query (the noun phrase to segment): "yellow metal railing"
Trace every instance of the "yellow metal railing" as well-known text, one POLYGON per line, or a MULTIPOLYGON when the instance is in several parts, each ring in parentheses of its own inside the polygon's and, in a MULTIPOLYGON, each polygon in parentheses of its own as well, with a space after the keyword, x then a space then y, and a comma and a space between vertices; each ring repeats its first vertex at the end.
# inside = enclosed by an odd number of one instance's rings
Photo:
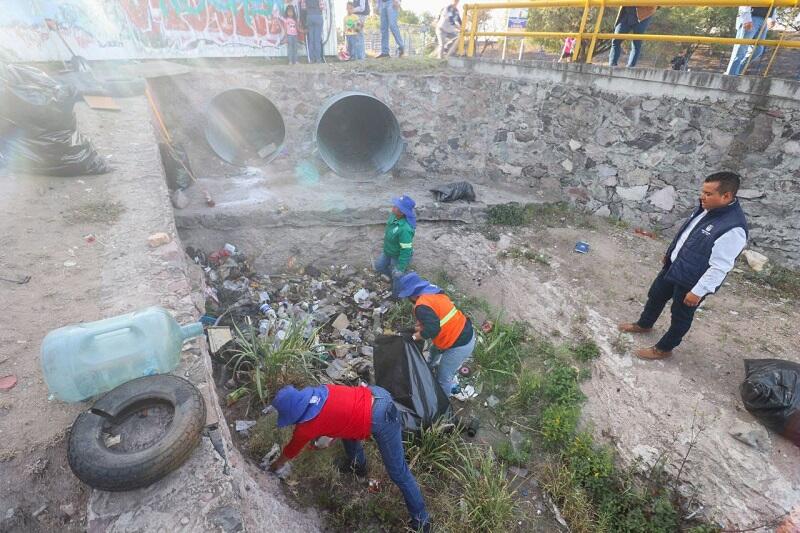
POLYGON ((682 35, 639 34, 619 34, 600 32, 601 23, 606 7, 622 7, 627 6, 650 7, 736 7, 744 5, 755 7, 767 7, 771 10, 776 7, 800 8, 800 0, 532 0, 504 2, 465 4, 462 28, 458 40, 458 54, 470 57, 474 56, 477 37, 510 37, 559 38, 576 37, 576 42, 572 52, 573 60, 578 59, 584 39, 590 39, 585 62, 591 63, 597 41, 614 39, 671 42, 679 43, 768 46, 776 48, 763 75, 766 76, 780 47, 793 48, 800 48, 800 41, 786 41, 782 33, 780 40, 763 39, 766 31, 766 22, 755 39, 744 39, 682 35), (584 8, 577 32, 527 31, 516 32, 500 31, 478 31, 479 12, 487 10, 522 8, 532 9, 553 8, 559 7, 584 8), (590 12, 594 8, 598 9, 597 18, 592 31, 585 31, 590 12))

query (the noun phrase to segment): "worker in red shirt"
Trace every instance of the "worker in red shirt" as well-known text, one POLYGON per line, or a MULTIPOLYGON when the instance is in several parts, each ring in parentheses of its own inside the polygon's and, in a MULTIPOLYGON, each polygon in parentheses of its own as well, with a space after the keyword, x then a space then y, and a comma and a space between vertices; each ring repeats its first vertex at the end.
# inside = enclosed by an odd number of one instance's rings
POLYGON ((336 385, 324 385, 316 387, 308 387, 298 390, 291 386, 286 386, 279 390, 272 403, 278 414, 277 427, 295 425, 291 440, 283 449, 281 454, 270 466, 270 471, 280 470, 287 462, 295 457, 313 440, 323 436, 341 439, 347 456, 346 470, 362 477, 367 473, 366 459, 361 441, 372 436, 378 447, 389 476, 402 492, 411 520, 408 526, 415 531, 430 531, 430 523, 421 491, 406 462, 398 412, 389 392, 380 387, 352 387, 336 385))
POLYGON ((428 339, 432 341, 429 365, 436 373, 438 383, 448 397, 458 392, 458 384, 454 377, 465 361, 470 358, 475 347, 476 337, 471 320, 459 310, 441 288, 420 277, 417 273, 411 272, 398 279, 398 297, 407 298, 414 304, 413 312, 416 322, 414 340, 428 339))

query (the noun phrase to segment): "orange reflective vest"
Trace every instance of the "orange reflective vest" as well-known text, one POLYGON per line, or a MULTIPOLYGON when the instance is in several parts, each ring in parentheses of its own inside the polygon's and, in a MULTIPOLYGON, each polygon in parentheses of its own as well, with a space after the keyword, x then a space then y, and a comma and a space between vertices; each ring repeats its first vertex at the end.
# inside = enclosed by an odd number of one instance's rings
POLYGON ((421 305, 431 308, 440 320, 440 333, 433 339, 433 343, 438 349, 443 350, 450 348, 456 341, 463 331, 467 320, 465 315, 459 310, 455 306, 451 300, 444 294, 424 294, 419 296, 415 304, 415 308, 421 305))

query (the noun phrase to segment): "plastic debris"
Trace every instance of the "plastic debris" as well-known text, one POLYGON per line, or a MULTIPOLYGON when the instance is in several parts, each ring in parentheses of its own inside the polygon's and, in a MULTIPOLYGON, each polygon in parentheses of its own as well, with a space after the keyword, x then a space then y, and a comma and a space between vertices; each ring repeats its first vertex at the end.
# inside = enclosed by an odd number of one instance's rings
POLYGON ((14 388, 18 381, 16 375, 7 375, 0 378, 0 391, 8 391, 14 388))
POLYGON ((453 397, 462 402, 466 401, 477 396, 477 393, 472 385, 467 385, 457 394, 453 395, 453 397))
POLYGON ((107 435, 104 439, 104 443, 107 448, 110 448, 120 444, 121 440, 121 435, 111 436, 113 435, 107 435))
POLYGON ((575 246, 575 251, 578 253, 584 254, 588 253, 590 249, 590 245, 587 243, 583 241, 578 241, 575 246))
POLYGON ((257 421, 241 420, 235 420, 235 431, 244 437, 249 437, 250 433, 249 434, 250 429, 256 425, 257 421))

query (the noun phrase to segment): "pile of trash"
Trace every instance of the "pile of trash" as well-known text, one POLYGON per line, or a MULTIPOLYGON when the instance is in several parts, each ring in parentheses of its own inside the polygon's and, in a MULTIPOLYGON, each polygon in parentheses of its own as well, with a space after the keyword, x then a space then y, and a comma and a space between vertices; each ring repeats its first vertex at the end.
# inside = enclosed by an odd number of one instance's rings
MULTIPOLYGON (((190 247, 186 252, 204 269, 206 280, 206 314, 202 320, 209 325, 236 326, 240 331, 257 330, 257 336, 282 341, 294 326, 301 325, 305 339, 313 339, 313 350, 324 363, 319 376, 322 382, 356 385, 360 382, 374 383, 373 345, 377 336, 395 334, 397 325, 388 323, 387 314, 399 303, 391 298, 390 284, 368 269, 358 269, 350 265, 332 266, 324 271, 309 265, 295 275, 262 275, 253 270, 244 254, 227 243, 222 249, 206 254, 190 247)), ((398 317, 411 324, 410 310, 408 316, 398 317)))

